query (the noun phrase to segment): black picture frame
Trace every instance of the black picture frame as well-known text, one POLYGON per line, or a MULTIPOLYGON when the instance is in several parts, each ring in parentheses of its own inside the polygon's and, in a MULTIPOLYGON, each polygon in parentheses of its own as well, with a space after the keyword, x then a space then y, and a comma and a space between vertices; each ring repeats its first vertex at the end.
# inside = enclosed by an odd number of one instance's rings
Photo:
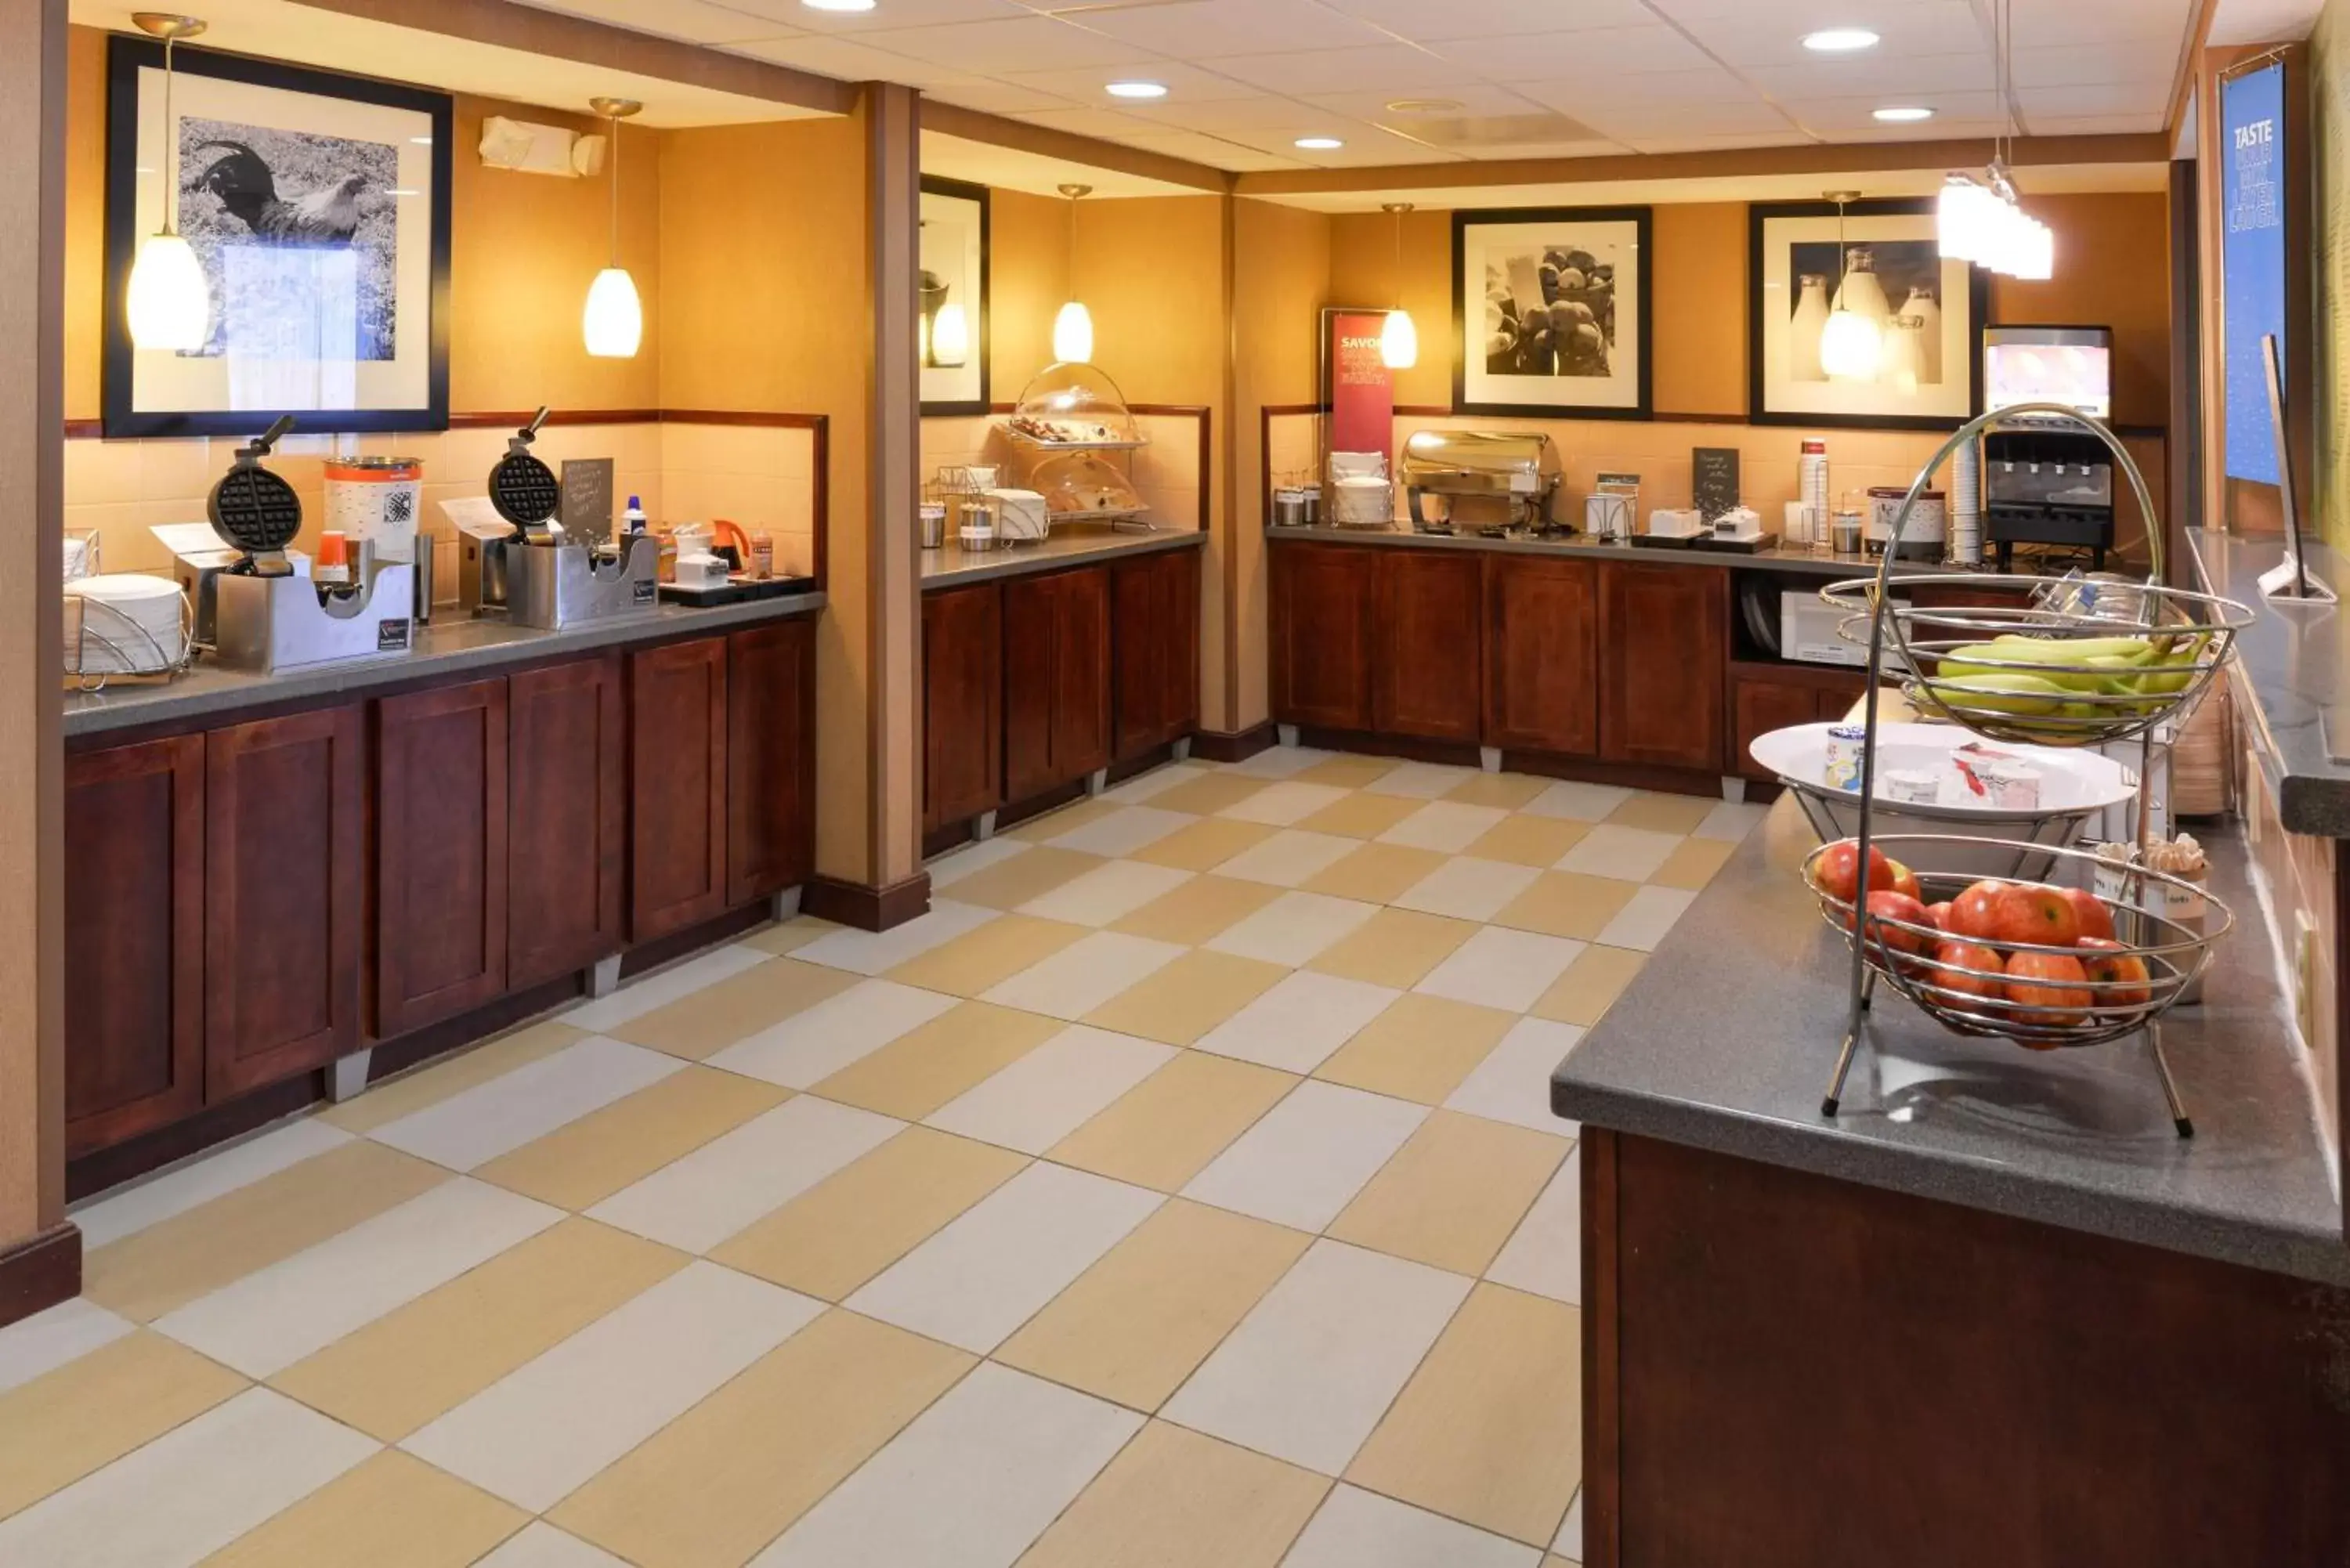
MULTIPOLYGON (((992 192, 988 186, 925 174, 920 178, 920 194, 972 202, 979 210, 980 259, 977 318, 973 337, 978 357, 978 384, 975 397, 947 399, 922 399, 920 408, 921 416, 987 416, 992 410, 992 353, 991 332, 992 283, 992 192)), ((918 379, 926 368, 918 365, 918 379)))
POLYGON ((175 47, 171 63, 175 73, 411 111, 430 118, 432 187, 423 204, 429 213, 430 287, 426 303, 428 353, 424 403, 414 408, 140 410, 134 406, 134 354, 124 313, 129 280, 139 245, 136 168, 140 125, 139 72, 164 66, 164 47, 150 39, 113 34, 109 38, 106 161, 104 319, 101 348, 101 425, 108 438, 242 436, 265 430, 281 414, 292 413, 300 434, 440 431, 448 428, 452 97, 430 89, 213 51, 175 47))
POLYGON ((1646 421, 1653 419, 1653 208, 1646 205, 1462 210, 1452 213, 1451 286, 1453 361, 1452 408, 1455 414, 1534 419, 1597 419, 1646 421), (1629 406, 1473 400, 1470 398, 1468 321, 1470 281, 1465 274, 1469 234, 1472 228, 1550 223, 1629 223, 1633 228, 1638 264, 1634 292, 1634 318, 1637 324, 1637 401, 1629 406))
MULTIPOLYGON (((1981 342, 1989 314, 1989 273, 1980 265, 1969 265, 1967 296, 1970 317, 1962 336, 1968 388, 1965 411, 1950 415, 1834 413, 1773 409, 1766 405, 1769 377, 1765 346, 1766 276, 1770 225, 1774 220, 1835 218, 1838 204, 1828 200, 1751 203, 1748 212, 1748 421, 1752 424, 1823 429, 1898 430, 1946 432, 1956 430, 1981 411, 1981 342)), ((1933 198, 1881 198, 1850 201, 1842 207, 1847 220, 1875 217, 1917 217, 1932 223, 1938 206, 1933 198)))

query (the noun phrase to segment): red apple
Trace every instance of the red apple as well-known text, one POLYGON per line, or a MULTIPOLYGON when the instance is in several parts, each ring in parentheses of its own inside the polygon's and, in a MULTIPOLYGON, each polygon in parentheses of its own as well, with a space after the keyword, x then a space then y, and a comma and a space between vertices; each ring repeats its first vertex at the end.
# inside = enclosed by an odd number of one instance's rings
POLYGON ((1995 950, 1981 943, 1945 940, 1934 949, 1935 967, 1925 977, 1926 983, 1942 992, 1959 994, 1940 997, 1945 1003, 1971 1012, 1997 1014, 1995 1007, 1970 1004, 1969 998, 1995 1002, 2003 995, 2005 963, 1995 950))
POLYGON ((1908 895, 1887 889, 1872 892, 1867 898, 1868 933, 1888 962, 1901 966, 1923 952, 1929 939, 1922 933, 1883 923, 1891 919, 1920 927, 1927 925, 1925 907, 1908 895))
POLYGON ((1991 908, 1990 939, 2000 942, 2071 948, 2081 935, 2078 918, 2072 905, 2058 888, 2036 884, 2014 884, 2003 888, 1991 908))
POLYGON ((1951 929, 1950 922, 1953 909, 1953 902, 1946 900, 1927 906, 1927 912, 1929 922, 1946 932, 1951 929))
POLYGON ((2111 942, 2116 934, 2113 919, 2107 906, 2093 893, 2078 888, 2065 888, 2059 890, 2074 907, 2081 940, 2096 939, 2111 942))
POLYGON ((2152 1002, 2151 976, 2146 961, 2109 938, 2083 937, 2078 944, 2087 979, 2105 987, 2095 993, 2096 1005, 2106 1008, 2127 1009, 2145 1007, 2152 1002))
MULTIPOLYGON (((1815 887, 1828 897, 1848 906, 1857 902, 1859 890, 1858 847, 1856 840, 1846 839, 1830 846, 1814 865, 1815 887)), ((1868 885, 1870 891, 1892 888, 1892 863, 1873 846, 1870 850, 1868 885)))
POLYGON ((1988 940, 1994 937, 1992 913, 2000 895, 2006 889, 2007 884, 1995 880, 1982 880, 1971 885, 1952 900, 1950 911, 1943 923, 1946 929, 1956 937, 1973 941, 1988 940))
POLYGON ((1906 864, 1897 861, 1889 861, 1893 875, 1890 884, 1891 890, 1900 893, 1916 900, 1922 906, 1925 902, 1924 891, 1916 876, 1906 864))
POLYGON ((2007 962, 2006 995, 2009 1002, 2022 1008, 2052 1010, 2022 1012, 2016 1017, 2018 1023, 2070 1027, 2087 1023, 2087 1010, 2095 1004, 2094 993, 2085 987, 2089 976, 2078 959, 2057 953, 2025 952, 2014 954, 2007 962))

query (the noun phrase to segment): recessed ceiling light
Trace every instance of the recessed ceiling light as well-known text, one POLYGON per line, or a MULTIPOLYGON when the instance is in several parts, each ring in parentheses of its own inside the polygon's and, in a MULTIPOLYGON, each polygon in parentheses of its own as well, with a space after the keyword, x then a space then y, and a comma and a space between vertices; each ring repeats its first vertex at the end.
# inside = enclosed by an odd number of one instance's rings
POLYGON ((1169 89, 1163 83, 1147 80, 1125 80, 1107 83, 1107 91, 1113 97, 1130 99, 1155 99, 1167 97, 1169 89))
POLYGON ((1345 144, 1340 139, 1323 136, 1311 136, 1298 139, 1293 143, 1297 149, 1310 151, 1335 151, 1342 148, 1345 144))
POLYGON ((1465 106, 1459 100, 1437 98, 1419 98, 1392 100, 1385 106, 1388 112, 1403 114, 1436 114, 1458 111, 1465 106))
POLYGON ((1930 119, 1936 111, 1930 108, 1920 106, 1881 107, 1873 111, 1873 118, 1880 122, 1892 123, 1914 123, 1930 119))
POLYGON ((877 0, 800 0, 804 7, 817 11, 837 13, 864 13, 875 9, 877 0))
POLYGON ((1875 47, 1880 40, 1877 34, 1866 28, 1851 27, 1840 27, 1815 31, 1803 37, 1802 44, 1807 50, 1828 53, 1841 53, 1863 50, 1875 47))

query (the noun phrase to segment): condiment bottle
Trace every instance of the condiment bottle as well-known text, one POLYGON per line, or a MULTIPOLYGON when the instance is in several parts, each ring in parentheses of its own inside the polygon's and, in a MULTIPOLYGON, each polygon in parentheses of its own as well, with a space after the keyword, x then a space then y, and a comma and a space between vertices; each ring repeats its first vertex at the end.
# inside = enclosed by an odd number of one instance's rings
POLYGON ((751 535, 752 574, 755 580, 767 580, 774 576, 774 545, 771 535, 761 531, 751 535))
POLYGON ((648 520, 639 496, 631 494, 629 498, 623 515, 624 531, 631 535, 645 533, 648 520))

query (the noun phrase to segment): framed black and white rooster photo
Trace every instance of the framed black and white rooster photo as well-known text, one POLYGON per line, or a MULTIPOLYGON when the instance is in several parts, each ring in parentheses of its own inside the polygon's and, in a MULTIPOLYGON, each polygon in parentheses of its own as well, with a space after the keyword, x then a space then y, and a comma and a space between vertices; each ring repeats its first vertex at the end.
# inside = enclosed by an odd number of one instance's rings
POLYGON ((399 85, 174 46, 168 79, 163 45, 118 35, 109 40, 106 195, 106 293, 102 365, 102 430, 108 437, 243 435, 290 412, 302 433, 439 430, 447 426, 452 98, 399 85), (134 341, 132 275, 145 245, 182 236, 202 275, 202 300, 182 256, 172 293, 174 329, 134 341))

